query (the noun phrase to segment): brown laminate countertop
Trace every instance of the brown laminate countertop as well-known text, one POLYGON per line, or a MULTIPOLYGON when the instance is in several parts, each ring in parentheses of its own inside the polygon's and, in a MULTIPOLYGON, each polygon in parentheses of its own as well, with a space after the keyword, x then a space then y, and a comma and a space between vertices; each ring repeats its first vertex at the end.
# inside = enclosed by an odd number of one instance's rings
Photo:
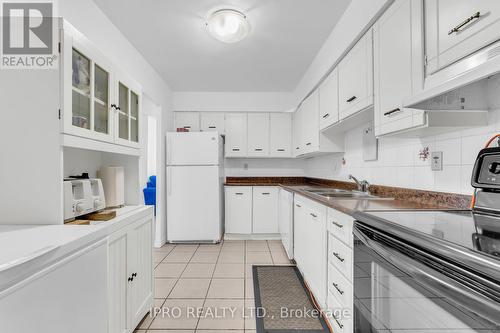
POLYGON ((347 214, 351 214, 357 211, 402 210, 435 210, 468 209, 470 204, 471 197, 465 195, 445 193, 374 185, 370 187, 371 193, 377 196, 387 198, 395 198, 386 200, 374 199, 361 199, 329 198, 306 191, 311 189, 328 187, 333 188, 351 190, 356 188, 355 183, 302 177, 228 177, 225 184, 227 186, 280 186, 286 190, 302 196, 319 203, 347 214))

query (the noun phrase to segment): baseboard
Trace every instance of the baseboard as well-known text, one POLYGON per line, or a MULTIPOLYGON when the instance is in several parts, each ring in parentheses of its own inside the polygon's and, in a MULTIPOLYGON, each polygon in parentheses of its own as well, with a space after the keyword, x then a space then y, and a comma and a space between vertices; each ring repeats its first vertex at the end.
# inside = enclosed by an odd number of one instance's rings
POLYGON ((226 233, 224 236, 224 240, 280 240, 282 235, 278 234, 230 234, 226 233))

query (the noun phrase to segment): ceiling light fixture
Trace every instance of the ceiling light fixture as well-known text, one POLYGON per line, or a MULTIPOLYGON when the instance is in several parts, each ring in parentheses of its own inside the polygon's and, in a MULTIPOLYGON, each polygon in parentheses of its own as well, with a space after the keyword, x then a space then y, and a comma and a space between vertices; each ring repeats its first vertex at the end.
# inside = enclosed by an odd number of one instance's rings
POLYGON ((210 34, 216 39, 226 43, 234 43, 240 41, 246 37, 250 30, 250 25, 245 15, 239 11, 232 9, 221 9, 210 14, 207 20, 206 25, 210 34))

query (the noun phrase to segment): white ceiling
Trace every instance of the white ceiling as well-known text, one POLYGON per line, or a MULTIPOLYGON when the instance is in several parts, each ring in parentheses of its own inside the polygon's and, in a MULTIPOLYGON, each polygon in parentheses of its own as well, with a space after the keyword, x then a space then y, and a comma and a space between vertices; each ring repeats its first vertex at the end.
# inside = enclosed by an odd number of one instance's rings
POLYGON ((293 91, 345 10, 351 0, 155 0, 93 0, 162 76, 174 91, 293 91), (205 26, 205 16, 214 8, 227 7, 243 10, 251 24, 251 32, 247 38, 237 44, 225 44, 212 38, 207 32, 205 26))

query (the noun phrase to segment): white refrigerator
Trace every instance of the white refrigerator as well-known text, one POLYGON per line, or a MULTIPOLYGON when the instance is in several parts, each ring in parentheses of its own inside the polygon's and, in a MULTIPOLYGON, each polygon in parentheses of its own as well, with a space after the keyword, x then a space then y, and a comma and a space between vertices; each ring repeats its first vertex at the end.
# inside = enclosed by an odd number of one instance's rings
POLYGON ((223 163, 224 159, 223 138, 216 132, 177 132, 175 133, 167 133, 166 141, 167 157, 167 241, 172 243, 193 242, 199 242, 216 243, 221 241, 223 221, 223 188, 224 174, 223 163))

